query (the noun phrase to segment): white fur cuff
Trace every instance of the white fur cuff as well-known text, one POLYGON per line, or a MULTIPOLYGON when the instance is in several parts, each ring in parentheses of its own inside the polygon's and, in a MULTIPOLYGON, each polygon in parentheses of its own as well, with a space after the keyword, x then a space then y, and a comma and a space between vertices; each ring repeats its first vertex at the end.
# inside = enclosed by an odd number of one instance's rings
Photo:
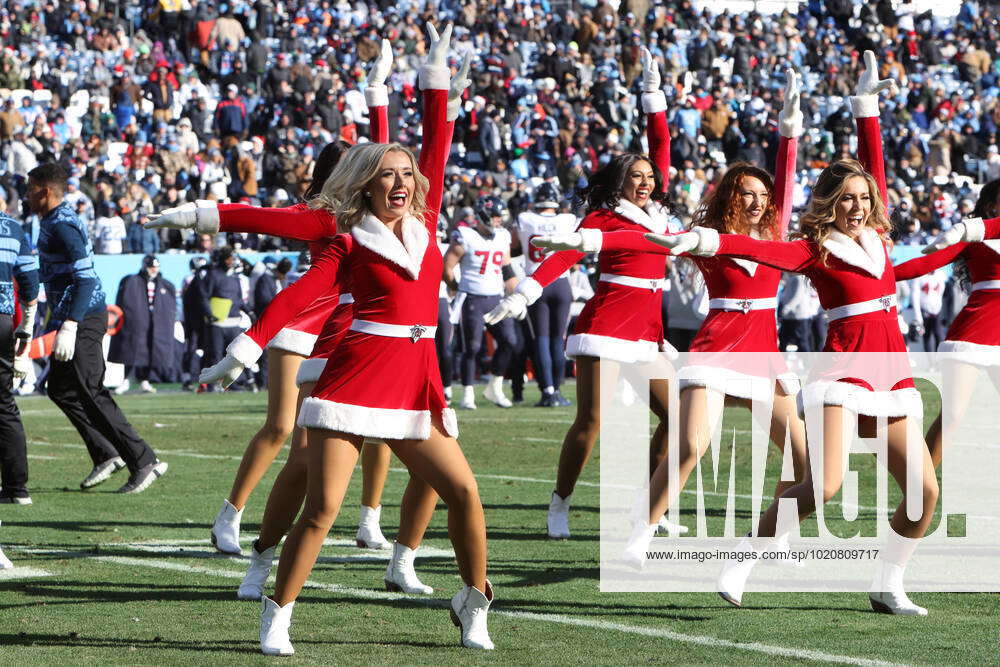
POLYGON ((986 230, 984 222, 982 218, 967 218, 962 221, 965 226, 964 240, 968 242, 979 242, 985 239, 986 230))
POLYGON ((586 228, 579 230, 582 240, 582 246, 581 250, 584 252, 600 252, 602 247, 603 239, 603 234, 601 230, 586 228))
POLYGON ((244 333, 235 338, 227 348, 227 354, 234 358, 246 367, 250 367, 254 365, 260 357, 263 351, 262 349, 254 340, 244 333))
POLYGON ((523 295, 527 300, 527 304, 531 305, 539 299, 542 294, 543 288, 535 279, 528 277, 519 282, 513 293, 523 295))
POLYGON ((859 96, 851 96, 850 101, 853 117, 858 118, 875 117, 879 116, 878 95, 861 95, 859 96))
POLYGON ((720 239, 718 231, 714 229, 702 227, 696 227, 691 230, 697 233, 699 237, 698 245, 691 253, 700 256, 714 256, 720 248, 720 239))
POLYGON ((651 91, 643 92, 641 97, 643 112, 649 114, 663 112, 667 110, 667 104, 665 96, 661 89, 656 91, 651 91))
POLYGON ((438 90, 447 90, 450 86, 450 74, 447 67, 437 67, 425 65, 420 68, 418 76, 419 87, 423 90, 437 89, 438 90))
POLYGON ((801 116, 800 116, 789 119, 781 119, 779 122, 779 132, 782 137, 791 138, 797 138, 801 136, 803 132, 803 121, 801 116))
POLYGON ((365 89, 364 94, 368 108, 388 106, 388 88, 383 84, 370 84, 365 89))
POLYGON ((218 234, 220 225, 220 218, 216 202, 208 200, 197 200, 196 205, 196 223, 195 228, 198 233, 218 234))

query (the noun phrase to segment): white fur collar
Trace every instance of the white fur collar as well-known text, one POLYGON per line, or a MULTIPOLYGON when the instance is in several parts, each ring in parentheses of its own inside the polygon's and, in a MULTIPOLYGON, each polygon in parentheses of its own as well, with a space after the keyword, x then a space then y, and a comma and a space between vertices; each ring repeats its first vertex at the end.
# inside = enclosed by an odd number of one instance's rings
POLYGON ((867 227, 862 230, 860 237, 860 244, 841 232, 834 230, 823 243, 823 247, 836 257, 846 263, 863 270, 876 278, 880 278, 884 272, 886 260, 886 252, 883 244, 877 233, 872 229, 867 227))
POLYGON ((999 255, 1000 253, 1000 240, 985 240, 981 242, 999 255))
POLYGON ((758 264, 755 261, 734 257, 729 257, 730 260, 742 268, 749 276, 754 277, 758 264))
POLYGON ((621 199, 614 212, 647 229, 654 233, 661 234, 666 233, 670 216, 668 211, 657 202, 651 201, 642 209, 626 199, 621 199))
POLYGON ((429 242, 429 235, 424 225, 413 216, 407 215, 402 221, 402 243, 386 225, 373 215, 367 214, 359 224, 352 226, 351 233, 355 241, 366 248, 403 268, 414 279, 418 279, 423 258, 429 242))

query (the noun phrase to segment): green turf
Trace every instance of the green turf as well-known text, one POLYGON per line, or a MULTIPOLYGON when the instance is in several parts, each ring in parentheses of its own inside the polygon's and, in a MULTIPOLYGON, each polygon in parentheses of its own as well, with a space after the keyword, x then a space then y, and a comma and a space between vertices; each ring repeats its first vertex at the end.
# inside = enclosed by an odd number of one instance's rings
MULTIPOLYGON (((492 654, 458 648, 458 634, 441 605, 460 586, 453 560, 443 556, 417 560, 423 582, 435 587, 437 603, 364 598, 365 592, 380 592, 385 560, 339 561, 366 553, 349 546, 327 546, 311 580, 327 586, 304 590, 293 620, 294 662, 313 663, 567 664, 686 663, 782 664, 804 661, 806 650, 853 658, 910 663, 996 663, 999 595, 921 594, 914 597, 932 611, 927 619, 888 617, 870 612, 864 594, 754 594, 745 609, 728 608, 715 594, 600 594, 598 587, 598 488, 578 486, 571 515, 573 540, 552 542, 544 538, 545 513, 561 441, 573 409, 481 408, 474 413, 461 413, 462 444, 479 479, 490 535, 490 576, 497 590, 496 610, 522 615, 490 615, 490 627, 499 650, 492 654), (628 627, 593 627, 566 624, 579 621, 628 627), (677 633, 669 636, 643 636, 642 629, 677 633), (537 482, 496 479, 502 475, 544 480, 537 482), (718 646, 713 639, 740 644, 743 648, 718 646), (362 592, 330 590, 332 584, 362 592), (753 642, 772 648, 750 651, 753 642), (561 624, 545 619, 558 614, 561 624)), ((0 506, 0 542, 17 565, 48 571, 52 576, 0 582, 0 665, 125 663, 204 664, 258 662, 258 605, 234 600, 243 561, 213 554, 206 543, 167 547, 158 552, 127 546, 127 542, 205 540, 211 520, 231 484, 238 456, 263 419, 266 395, 233 394, 217 395, 164 394, 120 397, 120 404, 137 428, 170 464, 170 472, 147 492, 133 497, 110 494, 124 479, 124 472, 89 493, 77 489, 91 465, 73 428, 46 398, 20 400, 31 445, 31 461, 32 507, 0 506)), ((405 474, 392 472, 385 493, 383 524, 387 536, 394 534, 405 474)), ((357 473, 331 539, 353 539, 360 481, 357 473)), ((244 535, 254 535, 276 466, 252 498, 244 516, 244 535)), ((443 507, 428 532, 426 545, 448 550, 443 507)), ((726 422, 749 427, 749 414, 739 409, 726 422)), ((599 480, 596 456, 583 475, 583 482, 599 480)), ((527 406, 538 397, 529 392, 527 406)))

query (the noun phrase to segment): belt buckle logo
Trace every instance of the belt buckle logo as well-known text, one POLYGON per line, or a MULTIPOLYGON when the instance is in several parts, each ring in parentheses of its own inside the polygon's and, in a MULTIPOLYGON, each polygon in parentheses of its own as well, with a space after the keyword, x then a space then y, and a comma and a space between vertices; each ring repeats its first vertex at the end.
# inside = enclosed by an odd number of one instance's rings
POLYGON ((423 325, 415 325, 410 328, 410 338, 413 343, 417 342, 423 335, 427 331, 427 327, 423 325))
POLYGON ((885 311, 887 312, 891 309, 892 303, 892 297, 887 295, 879 298, 879 301, 885 311))
POLYGON ((649 279, 650 287, 651 291, 655 292, 659 289, 660 285, 660 280, 651 279, 650 281, 649 279))
POLYGON ((748 299, 741 299, 737 301, 737 305, 744 314, 748 313, 750 311, 752 304, 752 300, 748 299))

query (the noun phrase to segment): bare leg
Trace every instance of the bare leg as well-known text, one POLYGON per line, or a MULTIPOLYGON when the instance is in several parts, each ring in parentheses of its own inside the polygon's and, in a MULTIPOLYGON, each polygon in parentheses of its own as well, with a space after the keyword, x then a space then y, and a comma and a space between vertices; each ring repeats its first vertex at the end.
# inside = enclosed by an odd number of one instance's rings
POLYGON ((448 529, 461 576, 466 585, 475 587, 480 591, 486 591, 487 550, 485 520, 475 478, 456 439, 445 435, 442 426, 435 420, 430 437, 423 441, 406 440, 389 443, 394 452, 404 463, 411 472, 411 477, 426 480, 442 498, 448 507, 448 529))
POLYGON ((386 444, 379 442, 365 441, 362 452, 362 466, 363 480, 361 505, 377 509, 381 504, 381 499, 389 468, 391 457, 391 450, 386 444))
POLYGON ((942 409, 948 409, 949 433, 943 434, 943 422, 945 414, 939 414, 928 430, 925 438, 935 467, 939 467, 942 459, 943 441, 946 434, 950 438, 954 430, 961 422, 969 405, 974 387, 980 371, 976 366, 956 361, 947 361, 942 364, 943 384, 943 392, 947 393, 948 399, 942 409))
MULTIPOLYGON (((784 454, 786 435, 789 439, 792 449, 792 457, 795 479, 791 481, 777 481, 773 497, 778 499, 787 489, 804 480, 806 463, 806 445, 805 424, 798 414, 796 396, 787 394, 781 388, 780 383, 776 383, 772 406, 770 421, 767 425, 770 441, 784 454)), ((752 402, 748 399, 740 399, 738 403, 753 411, 752 402)))
POLYGON ((921 447, 913 449, 922 454, 920 462, 920 488, 911 488, 907 483, 907 438, 921 439, 920 433, 914 428, 909 428, 908 418, 889 419, 887 443, 887 467, 903 492, 903 497, 889 524, 897 534, 909 538, 919 538, 923 537, 932 518, 939 493, 934 466, 926 445, 921 441, 921 447), (907 498, 917 493, 922 494, 922 511, 919 518, 915 520, 909 518, 906 510, 907 498))
POLYGON ((291 530, 280 557, 273 600, 282 607, 296 599, 309 575, 321 550, 323 542, 339 511, 362 446, 363 438, 356 435, 320 429, 308 429, 308 463, 306 504, 302 514, 291 530))
POLYGON ((430 485, 411 472, 410 479, 403 496, 400 509, 400 524, 396 542, 411 549, 416 550, 422 542, 425 532, 435 510, 439 496, 430 485))
POLYGON ((649 404, 651 409, 658 418, 658 424, 650 441, 649 454, 649 471, 651 476, 667 458, 669 446, 668 410, 669 400, 669 385, 667 379, 650 380, 649 397, 649 404))
POLYGON ((293 430, 298 401, 295 380, 298 369, 304 357, 284 350, 268 348, 268 409, 265 423, 252 439, 246 449, 237 472, 228 500, 238 511, 244 507, 251 493, 259 482, 293 430))

